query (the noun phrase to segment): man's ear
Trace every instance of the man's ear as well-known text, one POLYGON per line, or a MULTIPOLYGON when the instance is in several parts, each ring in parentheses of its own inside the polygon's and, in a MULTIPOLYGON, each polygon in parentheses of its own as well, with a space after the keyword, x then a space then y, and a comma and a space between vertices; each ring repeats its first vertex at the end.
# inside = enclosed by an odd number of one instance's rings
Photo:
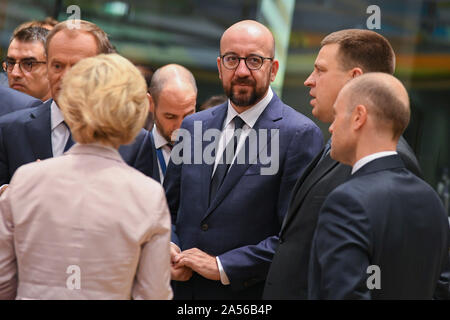
POLYGON ((272 83, 275 79, 279 68, 279 61, 275 59, 272 63, 271 70, 270 79, 272 83))
POLYGON ((360 104, 355 107, 352 113, 352 124, 354 131, 359 130, 363 127, 367 120, 367 109, 364 105, 360 104))
POLYGON ((363 74, 364 73, 361 68, 357 67, 354 68, 350 70, 350 74, 351 78, 354 78, 363 74))
POLYGON ((153 113, 155 112, 155 108, 154 101, 151 95, 149 94, 151 93, 147 93, 147 95, 149 102, 149 111, 153 113))
POLYGON ((217 66, 219 75, 219 79, 222 79, 221 70, 221 58, 219 57, 217 57, 217 66))

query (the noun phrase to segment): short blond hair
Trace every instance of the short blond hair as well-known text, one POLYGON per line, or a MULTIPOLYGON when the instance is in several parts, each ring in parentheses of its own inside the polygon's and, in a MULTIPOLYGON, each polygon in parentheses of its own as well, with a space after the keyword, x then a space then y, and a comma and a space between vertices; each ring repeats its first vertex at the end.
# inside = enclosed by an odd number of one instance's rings
POLYGON ((115 147, 132 142, 142 127, 148 114, 149 104, 147 96, 147 84, 139 71, 131 62, 117 54, 102 54, 97 56, 84 59, 80 61, 68 71, 63 80, 61 93, 58 100, 58 104, 71 131, 75 141, 82 144, 99 143, 115 147))

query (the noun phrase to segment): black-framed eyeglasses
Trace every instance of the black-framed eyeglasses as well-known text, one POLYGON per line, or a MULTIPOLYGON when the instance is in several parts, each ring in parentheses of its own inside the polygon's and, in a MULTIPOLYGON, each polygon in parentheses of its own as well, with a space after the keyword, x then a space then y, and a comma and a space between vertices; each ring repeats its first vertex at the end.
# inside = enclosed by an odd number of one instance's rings
POLYGON ((262 66, 265 60, 269 60, 273 61, 273 57, 264 57, 257 55, 253 54, 246 57, 240 57, 237 55, 232 53, 228 53, 221 56, 222 64, 223 64, 225 68, 232 70, 237 68, 240 63, 241 60, 244 60, 246 65, 248 69, 253 70, 259 70, 262 66))
POLYGON ((33 68, 34 65, 41 64, 46 64, 46 62, 44 61, 27 60, 23 60, 18 62, 6 60, 2 62, 2 66, 4 71, 10 73, 13 71, 15 65, 18 64, 22 72, 31 72, 33 68))

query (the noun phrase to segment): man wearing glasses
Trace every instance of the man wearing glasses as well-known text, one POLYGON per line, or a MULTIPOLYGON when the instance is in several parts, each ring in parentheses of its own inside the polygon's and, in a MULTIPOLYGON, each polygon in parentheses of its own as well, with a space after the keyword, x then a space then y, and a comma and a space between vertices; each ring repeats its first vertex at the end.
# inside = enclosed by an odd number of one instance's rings
POLYGON ((47 75, 47 71, 45 51, 45 43, 49 30, 39 27, 28 27, 17 32, 11 39, 6 58, 2 64, 3 69, 7 74, 10 88, 17 90, 34 97, 44 102, 51 98, 51 92, 47 75))
POLYGON ((272 33, 259 22, 246 20, 236 23, 224 32, 220 42, 220 55, 217 59, 218 73, 229 101, 185 118, 181 128, 190 133, 191 138, 178 142, 186 152, 193 150, 189 158, 180 163, 175 159, 177 144, 172 152, 164 183, 173 223, 172 244, 171 252, 175 299, 261 299, 265 279, 278 239, 277 235, 284 217, 291 191, 296 180, 323 145, 323 138, 319 129, 312 121, 283 103, 271 89, 269 84, 275 79, 280 62, 274 57, 275 45, 272 33), (198 128, 200 124, 202 137, 217 131, 215 156, 210 160, 193 161, 199 145, 203 155, 208 153, 209 143, 199 142, 198 128), (268 165, 262 163, 260 155, 265 152, 280 164, 271 174, 263 174, 262 168, 268 165), (249 145, 257 149, 258 160, 253 162, 249 157, 249 145), (246 155, 244 163, 236 160, 242 154, 246 155), (258 136, 258 143, 250 138, 255 132, 258 136), (269 138, 264 141, 262 132, 269 138))

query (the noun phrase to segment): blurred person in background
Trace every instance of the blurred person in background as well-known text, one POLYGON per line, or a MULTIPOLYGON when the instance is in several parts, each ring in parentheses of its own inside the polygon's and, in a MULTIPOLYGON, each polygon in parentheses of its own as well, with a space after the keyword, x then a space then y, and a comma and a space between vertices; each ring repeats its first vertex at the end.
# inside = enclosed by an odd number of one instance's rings
POLYGON ((197 88, 195 79, 192 73, 183 66, 175 64, 169 64, 156 70, 153 76, 149 89, 150 110, 153 114, 155 124, 152 130, 157 155, 159 171, 159 182, 163 182, 174 141, 174 134, 176 130, 180 128, 182 122, 185 117, 194 113, 195 111, 197 95, 197 88))

